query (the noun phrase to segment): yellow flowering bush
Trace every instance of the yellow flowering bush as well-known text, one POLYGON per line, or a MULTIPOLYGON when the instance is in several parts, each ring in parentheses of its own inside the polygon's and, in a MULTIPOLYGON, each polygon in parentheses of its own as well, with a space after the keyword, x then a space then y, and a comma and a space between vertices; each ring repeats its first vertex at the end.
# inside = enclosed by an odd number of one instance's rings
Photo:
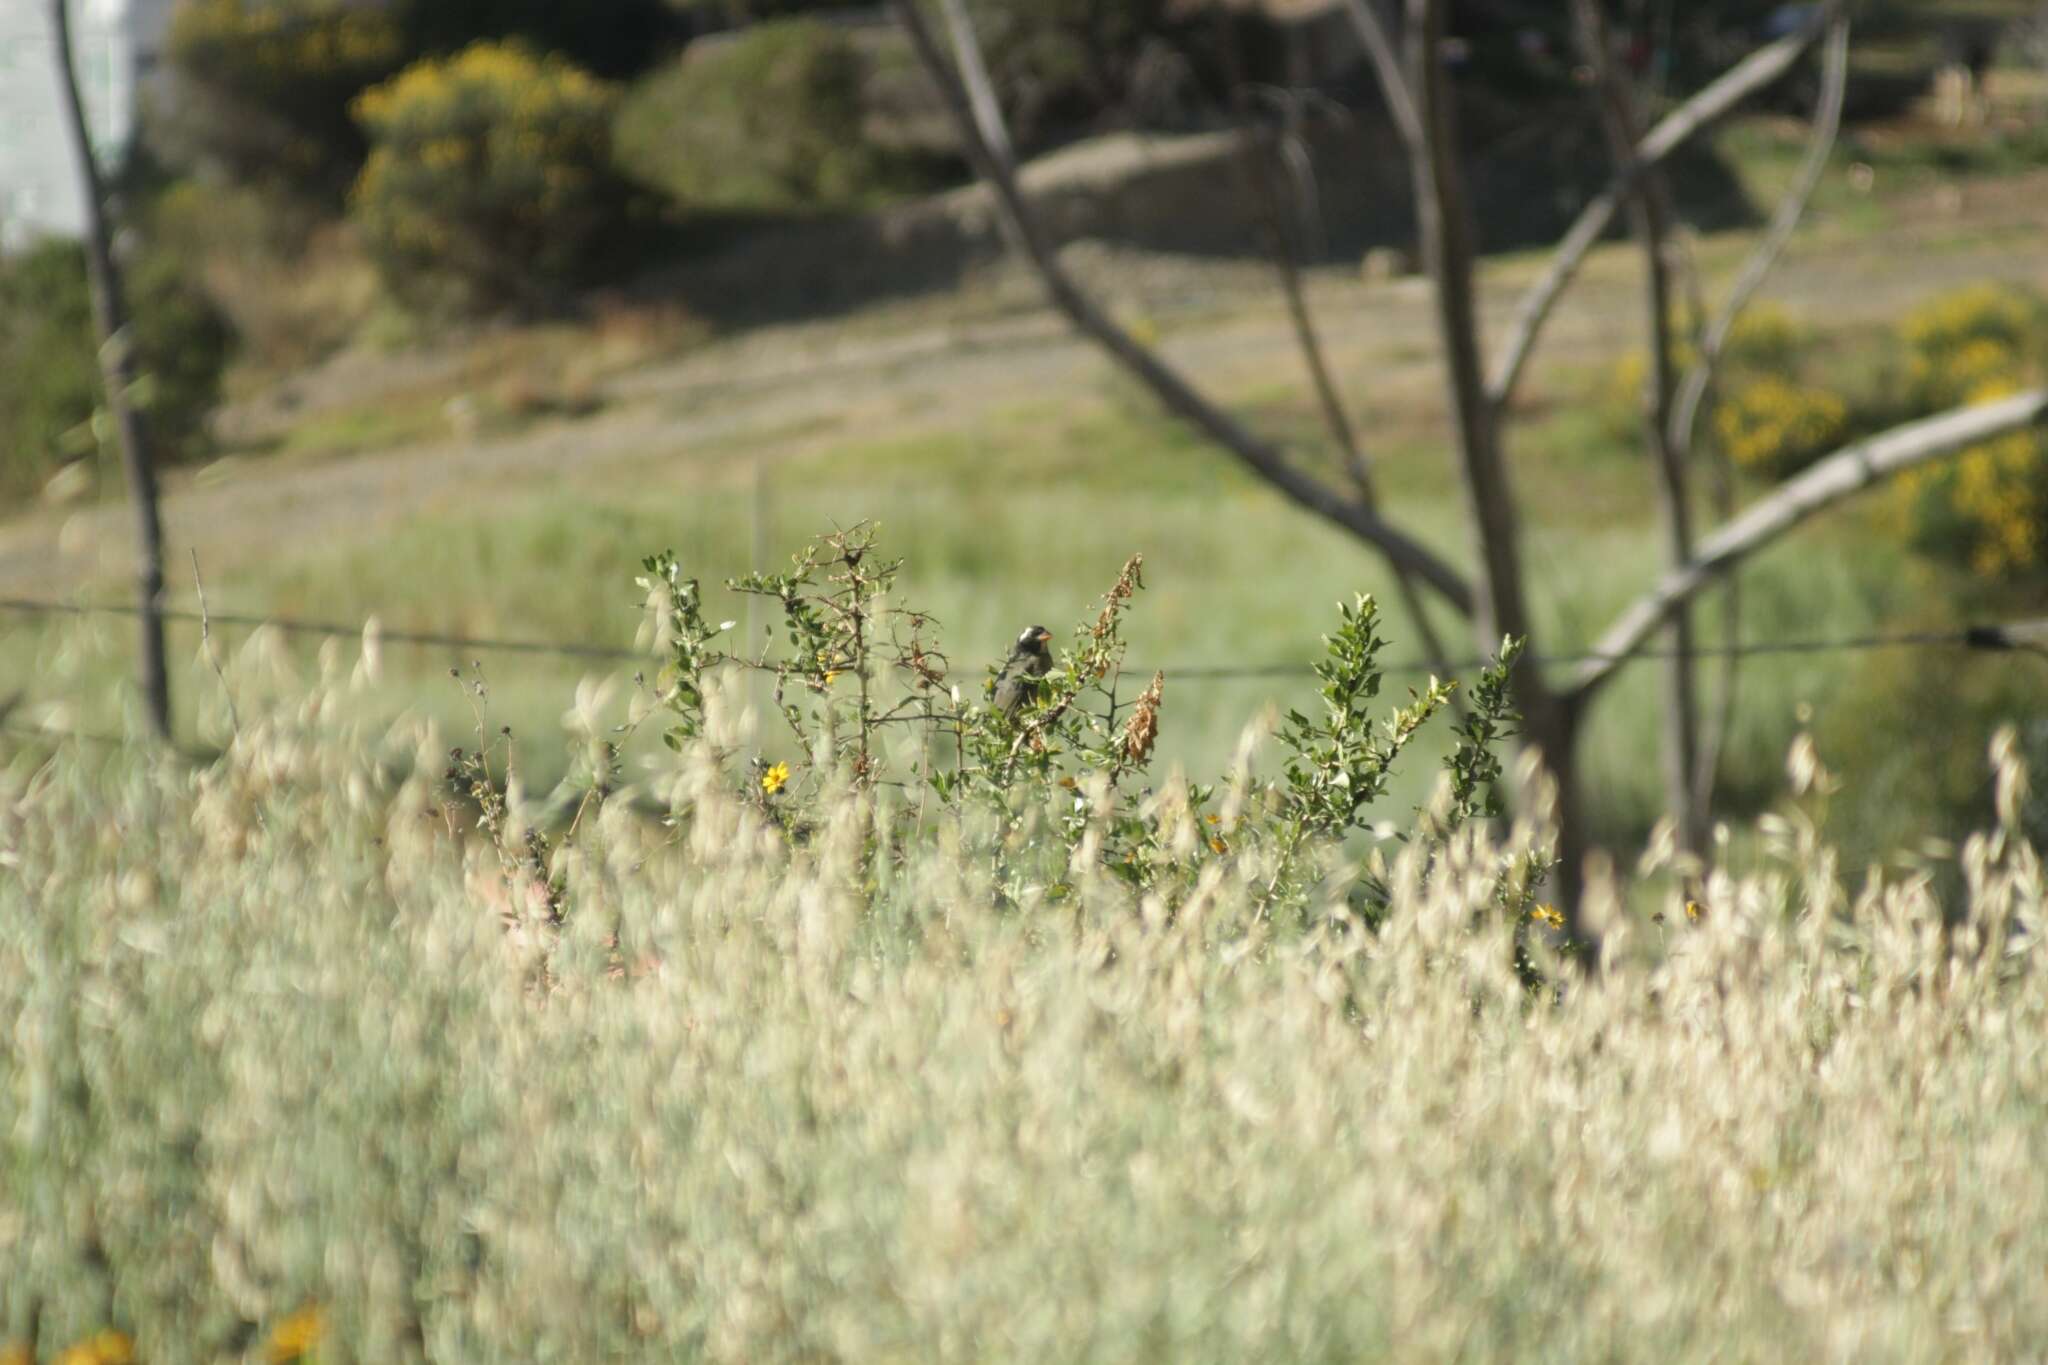
POLYGON ((1776 479, 1791 474, 1842 444, 1849 430, 1849 411, 1843 399, 1823 389, 1794 383, 1774 375, 1761 376, 1728 394, 1714 409, 1713 431, 1723 450, 1742 469, 1776 479))
MULTIPOLYGON (((1811 338, 1811 331, 1782 306, 1762 302, 1745 309, 1732 328, 1722 350, 1718 373, 1723 389, 1742 386, 1759 377, 1780 377, 1792 371, 1811 338)), ((1600 401, 1608 431, 1617 441, 1637 438, 1642 428, 1645 389, 1649 379, 1649 357, 1643 350, 1629 352, 1610 369, 1600 389, 1600 401)), ((1681 378, 1694 364, 1699 353, 1690 342, 1680 341, 1673 348, 1673 366, 1681 378)), ((1692 324, 1681 316, 1677 329, 1680 336, 1691 335, 1692 324)))
MULTIPOLYGON (((2020 431, 1972 448, 1951 459, 1914 469, 1898 478, 1892 497, 1903 530, 1916 547, 1965 564, 1975 573, 1986 578, 2006 578, 2039 571, 2048 561, 2048 444, 2036 432, 2020 431)), ((1982 402, 2008 396, 2017 385, 1990 382, 1971 395, 1969 401, 1982 402)))
MULTIPOLYGON (((1891 497, 1904 534, 1920 549, 1959 562, 1981 577, 2008 578, 2039 572, 2048 562, 2048 445, 2037 432, 2021 431, 1970 449, 1953 458, 1909 472, 1898 481, 1891 497)), ((1906 354, 1906 392, 1911 414, 1928 414, 1955 406, 1994 401, 2042 382, 2048 311, 2037 296, 2008 286, 1983 284, 1949 294, 1910 314, 1897 328, 1906 354)))
POLYGON ((272 1365, 284 1365, 309 1358, 325 1333, 326 1325, 325 1312, 318 1303, 308 1303, 284 1317, 274 1327, 266 1344, 265 1359, 272 1365))
POLYGON ((108 1328, 97 1332, 88 1338, 65 1349, 54 1358, 53 1365, 134 1365, 136 1358, 133 1339, 119 1330, 108 1328))
POLYGON ((2024 351, 2036 340, 2042 321, 2042 303, 2026 290, 1988 282, 1957 289, 1908 314, 1897 329, 1902 340, 1917 353, 1935 358, 1973 342, 1992 341, 2011 351, 2024 351))
POLYGON ((600 245, 627 214, 628 199, 610 164, 610 122, 615 89, 560 57, 536 55, 517 44, 479 43, 444 61, 421 61, 391 80, 365 91, 352 107, 372 146, 352 194, 350 214, 393 291, 410 304, 475 310, 507 303, 546 303, 587 274, 600 245))
POLYGON ((1897 331, 1906 350, 1908 387, 1915 407, 1930 412, 1957 405, 1988 386, 2010 382, 2027 372, 2041 352, 2048 312, 2039 298, 2021 289, 1983 283, 1948 294, 1906 316, 1897 331))

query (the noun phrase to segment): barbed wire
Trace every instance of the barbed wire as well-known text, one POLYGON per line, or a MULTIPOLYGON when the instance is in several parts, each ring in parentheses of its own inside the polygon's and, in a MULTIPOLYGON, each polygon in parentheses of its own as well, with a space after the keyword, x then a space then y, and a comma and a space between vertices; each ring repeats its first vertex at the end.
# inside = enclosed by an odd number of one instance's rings
MULTIPOLYGON (((1984 651, 2028 651, 2048 657, 2048 618, 1999 623, 1982 623, 1947 629, 1696 645, 1684 651, 1649 644, 1620 655, 1588 651, 1525 657, 1540 667, 1565 667, 1624 659, 1666 659, 1688 655, 1695 660, 1860 652, 1894 649, 1955 648, 1984 651)), ((299 618, 163 607, 155 613, 165 621, 278 630, 283 633, 346 639, 376 638, 381 644, 446 648, 468 654, 506 653, 626 661, 653 659, 652 652, 585 642, 518 639, 375 627, 299 618)), ((1163 667, 1167 677, 1183 681, 1231 681, 1315 676, 1309 664, 1274 663, 1241 665, 1183 664, 1163 667)), ((24 615, 141 616, 144 609, 133 603, 81 603, 21 597, 0 597, 0 610, 24 615)), ((1383 665, 1388 674, 1421 676, 1444 665, 1412 659, 1383 665)), ((1491 660, 1470 658, 1449 663, 1455 673, 1485 667, 1491 660)))

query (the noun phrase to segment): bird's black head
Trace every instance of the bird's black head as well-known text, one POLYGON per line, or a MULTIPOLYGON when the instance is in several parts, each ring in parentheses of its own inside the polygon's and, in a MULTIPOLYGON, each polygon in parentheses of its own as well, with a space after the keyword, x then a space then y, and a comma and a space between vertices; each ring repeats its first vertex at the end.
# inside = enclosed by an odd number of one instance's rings
POLYGON ((1026 628, 1018 637, 1013 653, 1020 655, 1045 655, 1052 634, 1048 629, 1040 625, 1033 625, 1026 628))

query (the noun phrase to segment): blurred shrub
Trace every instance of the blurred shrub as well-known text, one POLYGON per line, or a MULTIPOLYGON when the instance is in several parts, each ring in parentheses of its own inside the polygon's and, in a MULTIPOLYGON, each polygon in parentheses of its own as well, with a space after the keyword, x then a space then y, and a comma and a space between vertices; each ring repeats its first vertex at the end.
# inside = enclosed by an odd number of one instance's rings
MULTIPOLYGON (((1892 498, 1903 530, 1916 548, 1964 566, 1983 578, 2004 579, 2037 574, 2048 562, 2048 444, 2038 432, 2022 430, 1910 472, 1897 479, 1892 498)), ((1986 283, 1954 292, 1906 316, 1897 329, 1906 353, 1907 416, 1921 416, 1955 406, 1992 401, 2041 383, 2048 349, 2042 300, 2026 291, 1986 283)))
POLYGON ((360 163, 364 148, 361 134, 349 116, 349 103, 362 89, 402 68, 408 48, 399 19, 392 9, 333 0, 185 0, 172 15, 167 53, 179 83, 177 98, 165 102, 160 133, 173 160, 215 166, 237 181, 274 184, 324 200, 337 199, 360 163))
POLYGON ((1844 443, 1849 431, 1849 410, 1843 399, 1821 388, 1796 384, 1770 374, 1737 386, 1714 407, 1714 435, 1729 458, 1746 471, 1778 479, 1796 472, 1844 443))
MULTIPOLYGON (((0 492, 17 495, 37 488, 61 464, 93 450, 92 419, 102 400, 83 253, 74 242, 46 241, 14 257, 0 259, 0 492)), ((228 326, 206 297, 161 255, 131 265, 127 279, 144 377, 137 395, 149 414, 160 460, 187 459, 204 448, 206 421, 218 400, 230 339, 228 326)))
POLYGON ((677 18, 663 0, 583 0, 571 6, 555 0, 402 0, 374 5, 350 0, 181 0, 172 20, 168 55, 179 84, 175 98, 163 102, 152 136, 175 163, 214 167, 238 182, 277 185, 327 204, 338 202, 361 167, 367 148, 350 106, 364 90, 423 58, 445 56, 480 41, 517 39, 609 77, 634 74, 658 58, 677 29, 677 18))
POLYGON ((149 206, 147 232, 155 250, 183 262, 233 327, 240 359, 271 371, 284 371, 312 363, 354 339, 382 296, 374 268, 365 258, 348 224, 308 218, 302 207, 252 187, 208 184, 186 179, 163 190, 149 206))
POLYGON ((1742 312, 1731 329, 1723 350, 1722 368, 1725 373, 1752 374, 1784 370, 1795 365, 1812 339, 1812 330, 1781 306, 1766 302, 1751 305, 1742 312))
POLYGON ((1088 127, 1119 116, 1145 95, 1148 77, 1159 75, 1158 55, 1170 48, 1178 6, 1171 0, 968 0, 993 83, 1016 140, 1029 147, 1064 129, 1088 127))
POLYGON ((517 44, 480 43, 445 61, 425 61, 360 96, 354 108, 373 145, 351 197, 351 216, 392 292, 407 304, 431 311, 549 303, 589 275, 600 246, 625 219, 630 197, 610 168, 610 131, 615 89, 562 58, 537 56, 517 44))
POLYGON ((871 0, 673 0, 682 14, 701 17, 708 23, 732 27, 824 11, 872 7, 871 0))
POLYGON ((863 132, 862 59, 842 32, 813 20, 793 20, 760 25, 693 59, 644 78, 622 102, 616 130, 619 164, 630 174, 686 206, 747 211, 771 211, 852 205, 884 188, 891 167, 863 132))
POLYGON ((678 33, 675 13, 666 0, 506 0, 412 0, 402 7, 410 52, 421 56, 453 53, 481 40, 519 40, 537 50, 554 53, 607 78, 626 77, 647 69, 678 33))

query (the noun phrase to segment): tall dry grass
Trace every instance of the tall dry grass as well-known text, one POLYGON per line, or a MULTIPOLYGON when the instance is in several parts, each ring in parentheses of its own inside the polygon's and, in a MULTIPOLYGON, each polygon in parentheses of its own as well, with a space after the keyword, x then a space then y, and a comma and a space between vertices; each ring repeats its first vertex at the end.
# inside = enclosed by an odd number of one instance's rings
MULTIPOLYGON (((1297 928, 1253 916, 1262 868, 1217 866, 1180 902, 1143 899, 1083 863, 1068 901, 999 904, 971 841, 943 828, 899 858, 876 854, 874 797, 826 796, 813 837, 792 845, 697 748, 642 776, 638 791, 690 815, 674 832, 617 798, 588 810, 562 855, 574 906, 559 931, 444 800, 436 737, 337 738, 324 730, 346 685, 339 670, 295 707, 242 701, 242 730, 223 761, 198 772, 70 751, 9 759, 0 793, 0 1332, 39 1331, 43 1351, 117 1325, 149 1361, 241 1359, 309 1303, 324 1306, 320 1360, 1050 1360, 2021 1359, 2048 1337, 2048 982, 2039 858, 2005 830, 1971 840, 1951 899, 1929 879, 1867 886, 1836 865, 1813 816, 1827 780, 1806 750, 1756 866, 1709 882, 1697 920, 1676 904, 1647 919, 1599 889, 1603 970, 1550 961, 1551 988, 1531 994, 1513 973, 1510 928, 1488 912, 1503 850, 1535 829, 1461 839, 1436 868, 1396 861, 1390 919, 1372 934, 1344 909, 1351 865, 1334 854, 1321 908, 1297 928)), ((710 742, 743 742, 743 721, 719 714, 710 742)), ((2024 781, 2011 763, 1998 777, 2010 812, 2024 781)))

